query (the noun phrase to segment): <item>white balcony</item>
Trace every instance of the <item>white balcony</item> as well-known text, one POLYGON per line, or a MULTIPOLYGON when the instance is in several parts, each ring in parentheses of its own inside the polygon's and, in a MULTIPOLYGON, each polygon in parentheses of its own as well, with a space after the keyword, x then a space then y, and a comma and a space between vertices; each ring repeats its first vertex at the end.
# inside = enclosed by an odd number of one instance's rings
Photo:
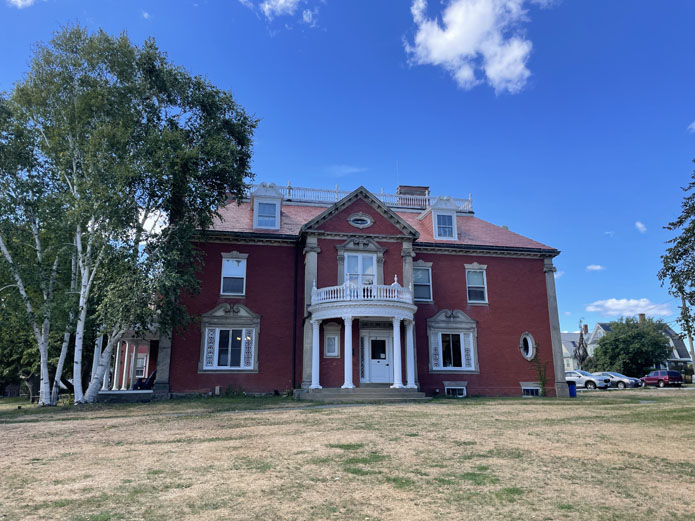
POLYGON ((334 317, 378 317, 397 318, 405 320, 411 320, 417 308, 413 302, 413 293, 411 289, 405 288, 398 283, 396 279, 392 285, 366 284, 356 284, 346 283, 342 285, 320 288, 316 288, 315 283, 312 289, 310 311, 314 320, 323 320, 334 317))
POLYGON ((390 285, 360 284, 352 284, 347 282, 339 286, 326 287, 318 289, 314 286, 312 290, 311 305, 336 302, 344 302, 349 301, 357 303, 363 301, 368 302, 379 301, 396 302, 409 304, 413 304, 413 294, 411 290, 400 286, 397 281, 390 285))

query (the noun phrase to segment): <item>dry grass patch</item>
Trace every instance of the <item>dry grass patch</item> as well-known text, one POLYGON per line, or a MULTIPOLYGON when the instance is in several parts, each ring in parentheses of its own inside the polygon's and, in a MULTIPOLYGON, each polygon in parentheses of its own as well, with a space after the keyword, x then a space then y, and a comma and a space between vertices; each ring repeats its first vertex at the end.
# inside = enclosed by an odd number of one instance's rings
POLYGON ((636 391, 589 393, 575 400, 467 399, 415 404, 296 410, 297 402, 214 399, 123 407, 73 408, 68 412, 0 415, 4 454, 0 461, 0 515, 3 520, 115 520, 324 519, 415 520, 477 518, 494 519, 630 519, 692 519, 695 482, 695 391, 636 391), (270 409, 252 412, 231 412, 238 409, 270 409))

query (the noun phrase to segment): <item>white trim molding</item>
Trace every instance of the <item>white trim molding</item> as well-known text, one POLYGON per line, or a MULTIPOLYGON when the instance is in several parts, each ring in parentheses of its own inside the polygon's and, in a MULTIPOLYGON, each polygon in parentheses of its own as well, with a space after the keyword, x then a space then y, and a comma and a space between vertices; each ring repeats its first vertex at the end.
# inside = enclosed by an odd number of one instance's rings
POLYGON ((431 373, 479 373, 479 368, 477 346, 477 322, 460 310, 453 310, 443 309, 427 320, 427 331, 429 342, 429 368, 431 373), (443 335, 449 336, 451 352, 451 365, 445 366, 445 362, 443 350, 443 335), (455 358, 453 340, 455 335, 459 336, 459 345, 460 365, 453 366, 455 358))

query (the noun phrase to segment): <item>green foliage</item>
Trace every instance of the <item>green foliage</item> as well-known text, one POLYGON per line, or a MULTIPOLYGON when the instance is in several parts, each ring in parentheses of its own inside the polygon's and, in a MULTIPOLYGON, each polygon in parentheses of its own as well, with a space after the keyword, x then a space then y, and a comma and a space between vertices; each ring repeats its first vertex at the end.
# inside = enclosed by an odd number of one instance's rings
POLYGON ((681 189, 686 193, 681 205, 681 213, 676 219, 664 227, 668 230, 678 232, 677 236, 667 242, 671 244, 661 258, 663 266, 657 275, 662 284, 668 284, 670 294, 683 298, 687 305, 681 307, 681 312, 679 320, 684 332, 695 335, 695 214, 695 173, 694 171, 688 185, 681 189))
POLYGON ((624 318, 610 323, 611 331, 599 340, 599 344, 587 367, 594 371, 613 371, 632 376, 641 376, 650 368, 666 360, 670 350, 667 337, 663 333, 664 323, 653 319, 647 319, 643 322, 633 318, 624 318))

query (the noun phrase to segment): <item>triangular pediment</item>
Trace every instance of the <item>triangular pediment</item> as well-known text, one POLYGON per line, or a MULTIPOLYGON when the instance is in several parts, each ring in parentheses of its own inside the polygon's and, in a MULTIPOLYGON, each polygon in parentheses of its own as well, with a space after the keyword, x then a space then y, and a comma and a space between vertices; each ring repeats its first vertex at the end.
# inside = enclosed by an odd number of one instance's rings
POLYGON ((392 226, 391 234, 403 235, 414 238, 419 236, 418 232, 364 187, 361 186, 311 220, 302 227, 302 232, 315 231, 325 231, 326 224, 337 218, 342 217, 340 229, 348 233, 376 234, 372 226, 349 225, 349 218, 355 216, 365 216, 365 210, 374 215, 374 221, 385 220, 392 226), (342 220, 346 221, 344 227, 342 220))

